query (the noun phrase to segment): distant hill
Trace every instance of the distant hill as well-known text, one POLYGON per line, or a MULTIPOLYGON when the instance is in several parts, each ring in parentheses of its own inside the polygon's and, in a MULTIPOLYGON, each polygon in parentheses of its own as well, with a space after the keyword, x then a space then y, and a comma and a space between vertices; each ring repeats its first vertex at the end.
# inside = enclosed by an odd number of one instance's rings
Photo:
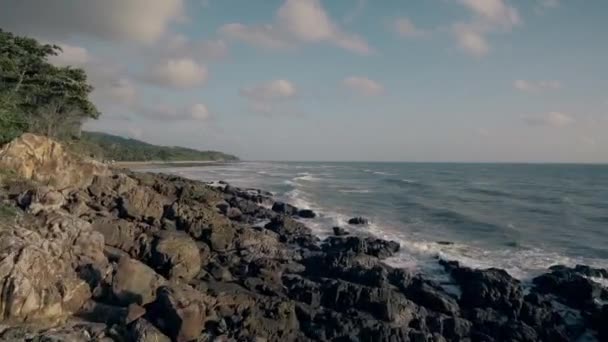
POLYGON ((71 148, 75 153, 84 154, 102 160, 127 161, 238 161, 236 156, 230 155, 215 151, 201 151, 193 149, 181 147, 173 147, 153 145, 142 141, 99 132, 82 132, 81 138, 70 143, 71 148))

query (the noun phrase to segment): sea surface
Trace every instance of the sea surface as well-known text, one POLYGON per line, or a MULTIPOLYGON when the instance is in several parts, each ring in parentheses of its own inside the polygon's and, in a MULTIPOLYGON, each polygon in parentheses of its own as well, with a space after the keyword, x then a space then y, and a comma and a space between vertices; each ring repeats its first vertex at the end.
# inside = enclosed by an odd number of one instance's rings
POLYGON ((391 264, 430 274, 442 273, 436 262, 438 257, 457 261, 473 267, 499 267, 525 282, 555 264, 574 265, 578 263, 608 268, 608 165, 484 164, 418 163, 338 163, 316 162, 241 162, 232 164, 154 169, 148 171, 171 173, 202 181, 226 181, 235 186, 257 188, 273 192, 277 198, 303 208, 314 209, 319 215, 318 219, 304 220, 320 237, 331 235, 332 226, 342 226, 354 232, 396 240, 401 244, 402 252, 389 260, 391 264), (348 226, 347 220, 354 216, 363 216, 372 220, 369 226, 348 226))

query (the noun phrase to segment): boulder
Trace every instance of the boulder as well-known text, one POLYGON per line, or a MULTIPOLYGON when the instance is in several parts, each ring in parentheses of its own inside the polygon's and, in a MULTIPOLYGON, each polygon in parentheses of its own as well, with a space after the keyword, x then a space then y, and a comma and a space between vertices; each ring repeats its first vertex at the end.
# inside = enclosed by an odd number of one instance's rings
POLYGON ((566 304, 578 309, 584 309, 589 307, 593 307, 594 301, 598 299, 604 295, 608 295, 608 291, 599 284, 589 279, 586 274, 603 274, 599 270, 595 272, 590 268, 583 268, 578 265, 578 269, 561 266, 552 268, 550 273, 544 274, 533 279, 536 290, 542 293, 549 293, 557 296, 566 304))
POLYGON ((364 225, 369 224, 369 220, 363 217, 354 217, 348 220, 348 224, 353 225, 364 225))
POLYGON ((491 308, 500 310, 510 317, 517 316, 521 308, 523 301, 523 290, 520 282, 512 277, 505 270, 493 268, 481 270, 476 270, 466 267, 462 267, 456 262, 452 262, 440 261, 460 286, 462 293, 460 300, 460 305, 469 308, 491 308))
POLYGON ((152 269, 146 265, 136 260, 126 257, 119 260, 113 280, 112 285, 112 291, 117 302, 123 305, 128 305, 134 303, 140 305, 145 305, 154 301, 159 287, 163 286, 166 282, 164 278, 159 275, 152 269))
POLYGON ((359 254, 365 254, 377 257, 383 259, 391 256, 398 252, 400 248, 399 243, 370 237, 366 238, 355 236, 348 236, 346 237, 330 237, 325 240, 323 246, 323 250, 327 252, 346 252, 350 251, 359 254))
POLYGON ((86 160, 68 153, 60 143, 46 137, 26 133, 4 146, 0 151, 0 169, 6 169, 14 171, 23 178, 41 183, 60 190, 72 187, 87 187, 96 175, 110 175, 108 167, 92 160, 86 160))
POLYGON ((343 228, 336 226, 337 227, 333 227, 333 234, 336 236, 344 236, 349 235, 349 232, 347 231, 343 228))
POLYGON ((26 191, 18 196, 17 201, 19 206, 26 211, 35 215, 43 211, 47 211, 47 212, 59 210, 65 204, 66 200, 65 196, 60 192, 46 186, 41 186, 34 189, 26 191))
POLYGON ((98 233, 93 231, 87 222, 57 212, 41 217, 37 217, 20 225, 5 227, 0 231, 0 301, 0 320, 24 322, 50 322, 64 318, 78 311, 91 296, 90 286, 99 281, 107 271, 107 260, 103 253, 103 237, 98 233), (85 267, 90 268, 96 276, 88 279, 81 279, 76 271, 85 267))
POLYGON ((315 212, 309 209, 303 209, 298 211, 298 216, 302 218, 307 218, 309 219, 314 218, 317 216, 315 212))
POLYGON ((146 187, 136 187, 124 193, 119 199, 118 204, 122 216, 127 217, 146 220, 151 219, 160 221, 164 214, 164 209, 166 205, 170 204, 168 199, 154 191, 146 187))
POLYGON ((170 338, 163 334, 153 325, 145 319, 141 318, 132 324, 129 328, 129 336, 131 341, 138 342, 171 342, 170 338))
POLYGON ((435 285, 420 278, 415 278, 407 288, 405 292, 406 296, 417 304, 434 311, 450 315, 457 315, 460 310, 457 301, 452 297, 443 291, 440 287, 435 285))
POLYGON ((169 279, 181 279, 187 282, 191 280, 197 275, 201 268, 201 256, 196 242, 186 233, 177 231, 162 231, 159 232, 153 245, 152 256, 152 263, 159 272, 169 279))
POLYGON ((275 202, 272 207, 272 210, 275 212, 286 215, 293 216, 298 214, 298 208, 289 204, 282 202, 275 202))
POLYGON ((204 323, 206 318, 206 311, 205 298, 197 291, 187 285, 179 283, 172 283, 159 289, 157 297, 155 301, 150 307, 149 312, 153 323, 164 333, 174 341, 181 342, 185 342, 195 340, 201 333, 204 327, 204 323))
POLYGON ((104 236, 105 244, 122 250, 128 252, 133 248, 137 236, 139 232, 134 223, 127 221, 128 220, 100 216, 93 219, 91 223, 94 230, 100 233, 104 236))

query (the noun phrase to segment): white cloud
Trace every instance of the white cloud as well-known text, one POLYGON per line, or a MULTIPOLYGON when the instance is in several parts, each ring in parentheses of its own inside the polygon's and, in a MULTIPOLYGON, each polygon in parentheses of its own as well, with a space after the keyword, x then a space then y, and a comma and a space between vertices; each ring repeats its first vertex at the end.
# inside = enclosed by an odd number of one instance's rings
POLYGON ((520 80, 516 80, 513 84, 514 88, 520 91, 531 93, 560 89, 562 85, 559 81, 551 80, 552 81, 546 80, 536 81, 520 80))
POLYGON ((550 112, 542 115, 532 116, 528 116, 523 118, 524 122, 532 126, 560 127, 568 126, 575 123, 576 121, 571 115, 559 112, 550 112))
POLYGON ((248 26, 238 23, 231 23, 223 26, 219 29, 219 33, 228 38, 242 41, 251 45, 276 49, 285 48, 291 45, 282 35, 278 29, 271 25, 248 26))
POLYGON ((203 104, 194 104, 190 109, 191 118, 195 120, 205 121, 209 119, 210 118, 210 114, 209 110, 207 106, 203 104))
POLYGON ((371 54, 373 50, 362 37, 345 31, 329 17, 319 0, 286 0, 276 13, 276 22, 272 24, 247 26, 239 23, 233 23, 222 26, 218 32, 227 37, 245 42, 252 45, 270 48, 283 48, 291 46, 297 43, 327 43, 363 55, 371 54))
POLYGON ((144 43, 150 43, 155 41, 167 32, 169 24, 183 18, 184 0, 91 0, 46 0, 43 5, 39 0, 18 0, 5 4, 0 12, 0 21, 4 29, 50 39, 59 40, 75 36, 86 35, 111 40, 134 41, 144 43))
POLYGON ((500 25, 510 28, 520 23, 520 17, 518 11, 513 7, 507 5, 504 0, 461 0, 462 4, 488 23, 500 25))
POLYGON ((455 25, 453 32, 457 40, 459 47, 468 54, 475 57, 482 57, 488 54, 490 50, 489 45, 484 35, 473 27, 469 25, 464 24, 460 25, 455 25))
POLYGON ((342 81, 343 86, 360 95, 371 96, 376 96, 382 94, 385 90, 384 86, 377 82, 364 77, 353 76, 347 78, 342 81))
POLYGON ((473 14, 472 21, 465 23, 458 23, 452 26, 452 31, 460 48, 467 53, 475 57, 482 57, 486 55, 490 52, 490 46, 486 36, 491 33, 511 31, 514 27, 522 23, 519 13, 516 8, 507 4, 506 0, 457 0, 473 14))
POLYGON ((292 108, 286 108, 285 103, 289 100, 294 99, 297 95, 298 91, 296 86, 291 81, 281 79, 271 81, 262 83, 249 87, 244 88, 239 91, 239 94, 243 97, 247 99, 249 110, 260 114, 271 115, 277 114, 279 112, 293 112, 292 108))
POLYGON ((200 65, 190 58, 180 58, 178 59, 170 59, 153 67, 146 75, 142 76, 142 80, 158 85, 179 88, 189 88, 204 85, 208 77, 208 72, 205 66, 200 65))
POLYGON ((414 38, 423 36, 427 34, 427 32, 421 29, 417 28, 413 22, 408 18, 402 17, 395 20, 393 24, 393 28, 399 35, 403 37, 414 38))
POLYGON ((259 101, 277 100, 293 98, 297 95, 297 90, 294 84, 286 80, 280 79, 241 89, 240 95, 252 100, 259 101))
POLYGON ((56 56, 50 56, 49 61, 53 64, 59 66, 82 66, 90 61, 91 57, 87 49, 82 47, 70 45, 65 43, 54 43, 62 48, 62 52, 56 56))

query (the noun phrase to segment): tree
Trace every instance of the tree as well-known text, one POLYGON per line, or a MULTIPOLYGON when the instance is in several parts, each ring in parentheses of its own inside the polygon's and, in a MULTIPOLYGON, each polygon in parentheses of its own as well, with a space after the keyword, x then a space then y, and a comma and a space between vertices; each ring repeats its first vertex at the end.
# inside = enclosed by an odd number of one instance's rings
MULTIPOLYGON (((80 126, 85 120, 98 118, 100 114, 93 103, 89 100, 89 95, 93 91, 93 87, 87 83, 87 76, 83 69, 68 67, 56 67, 48 62, 48 58, 61 52, 61 48, 55 45, 41 44, 34 39, 16 36, 0 29, 0 95, 6 97, 8 102, 15 103, 18 110, 13 112, 22 115, 22 121, 27 121, 27 126, 24 130, 56 137, 71 135, 80 131, 80 126)), ((16 129, 24 127, 16 125, 16 129)))

